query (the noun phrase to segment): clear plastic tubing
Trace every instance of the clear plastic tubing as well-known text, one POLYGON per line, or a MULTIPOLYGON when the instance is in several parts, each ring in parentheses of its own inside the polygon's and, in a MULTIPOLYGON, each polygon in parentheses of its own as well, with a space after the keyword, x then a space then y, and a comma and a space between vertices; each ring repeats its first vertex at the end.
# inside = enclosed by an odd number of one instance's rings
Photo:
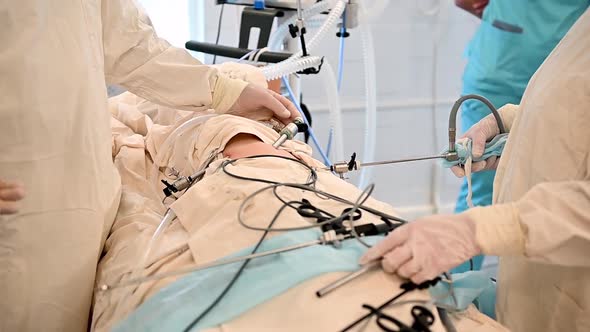
MULTIPOLYGON (((330 33, 337 24, 344 11, 346 7, 347 1, 345 0, 338 0, 333 7, 327 17, 325 22, 307 44, 307 48, 309 52, 313 52, 324 38, 330 33)), ((291 57, 293 58, 298 58, 302 56, 302 51, 300 51, 291 57)), ((288 59, 284 61, 290 61, 288 59)))
POLYGON ((365 7, 367 5, 359 4, 365 6, 364 14, 361 12, 362 17, 360 22, 366 22, 374 20, 378 18, 382 15, 390 0, 374 0, 368 1, 362 0, 358 3, 366 3, 370 2, 372 3, 371 7, 365 7))
POLYGON ((265 66, 261 70, 267 80, 272 80, 280 78, 286 76, 290 74, 295 73, 308 68, 313 67, 319 66, 322 60, 321 57, 315 56, 310 56, 301 58, 291 62, 280 65, 265 66))
MULTIPOLYGON (((330 31, 335 27, 346 7, 346 0, 338 0, 328 16, 325 22, 315 35, 311 39, 307 44, 307 48, 310 53, 314 51, 315 49, 330 31)), ((296 71, 292 71, 294 67, 289 67, 291 63, 295 62, 301 58, 303 54, 299 51, 287 59, 277 64, 269 66, 266 70, 271 71, 274 73, 285 73, 283 76, 294 72, 296 71)), ((266 79, 269 79, 268 75, 266 79)), ((277 76, 276 78, 281 76, 277 76)))
POLYGON ((334 158, 331 160, 344 161, 343 130, 343 126, 341 109, 338 90, 333 70, 329 62, 325 61, 320 75, 324 82, 325 92, 328 100, 330 113, 330 131, 333 135, 334 158))
MULTIPOLYGON (((291 38, 289 31, 289 24, 280 24, 272 35, 270 40, 268 44, 271 50, 280 50, 282 45, 284 41, 287 37, 291 38)), ((315 29, 320 27, 325 21, 325 17, 312 17, 305 19, 305 27, 308 29, 315 29)), ((293 24, 292 19, 287 23, 293 24)))
MULTIPOLYGON (((144 272, 147 266, 148 260, 152 252, 152 249, 156 246, 160 236, 163 232, 170 224, 176 217, 175 213, 170 209, 168 209, 153 235, 152 236, 145 250, 144 254, 132 272, 129 278, 133 279, 143 275, 144 272)), ((134 291, 132 287, 128 287, 123 290, 121 300, 117 306, 116 312, 120 312, 118 308, 125 308, 129 297, 134 291)))
MULTIPOLYGON (((306 9, 302 11, 302 16, 305 21, 306 19, 306 26, 308 23, 311 27, 324 19, 315 20, 317 19, 311 19, 315 16, 327 11, 334 5, 334 1, 321 1, 306 9)), ((272 50, 278 48, 288 34, 289 32, 289 24, 294 24, 297 19, 297 15, 293 15, 292 17, 280 25, 278 26, 269 43, 272 50)))
POLYGON ((170 134, 157 152, 157 154, 153 161, 153 164, 151 172, 151 182, 153 187, 156 192, 159 192, 159 165, 163 163, 163 159, 167 156, 169 151, 172 147, 175 141, 181 136, 188 131, 201 124, 207 120, 213 117, 217 116, 217 114, 209 114, 192 118, 180 125, 170 134))
MULTIPOLYGON (((360 26, 361 35, 363 50, 363 59, 365 70, 366 109, 364 142, 363 155, 363 162, 369 162, 375 160, 377 120, 377 111, 376 96, 377 92, 376 83, 376 72, 374 48, 372 34, 368 22, 364 21, 360 26)), ((371 179, 372 167, 366 167, 361 170, 359 185, 360 188, 365 188, 371 179)), ((362 16, 365 17, 366 13, 363 1, 359 1, 359 8, 362 16)))
POLYGON ((146 267, 149 258, 152 253, 153 248, 157 245, 161 234, 162 234, 176 217, 175 213, 170 209, 168 209, 160 223, 156 229, 149 242, 145 252, 138 266, 136 271, 143 271, 146 267))

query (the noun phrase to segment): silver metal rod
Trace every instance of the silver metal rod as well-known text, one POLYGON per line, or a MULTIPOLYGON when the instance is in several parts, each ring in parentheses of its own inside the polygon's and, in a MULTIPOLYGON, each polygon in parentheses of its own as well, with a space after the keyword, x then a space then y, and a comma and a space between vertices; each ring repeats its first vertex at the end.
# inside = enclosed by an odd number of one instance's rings
POLYGON ((211 268, 247 260, 295 250, 315 245, 322 243, 320 239, 308 242, 290 246, 244 256, 235 257, 223 259, 200 265, 175 271, 166 272, 149 276, 132 279, 112 285, 104 284, 99 287, 99 291, 108 291, 113 289, 137 285, 145 282, 157 280, 189 273, 197 271, 211 268))
POLYGON ((366 273, 377 266, 382 261, 378 260, 369 263, 364 266, 360 269, 345 276, 341 278, 321 289, 316 292, 316 295, 320 298, 328 294, 347 283, 353 280, 366 273))
POLYGON ((279 137, 279 138, 273 145, 273 147, 277 149, 284 144, 287 139, 288 139, 287 135, 284 134, 279 137))
POLYGON ((401 163, 408 162, 425 160, 436 159, 443 159, 447 157, 444 155, 437 155, 435 156, 418 157, 414 158, 402 159, 397 160, 381 161, 364 163, 360 163, 361 167, 373 166, 391 164, 401 163))

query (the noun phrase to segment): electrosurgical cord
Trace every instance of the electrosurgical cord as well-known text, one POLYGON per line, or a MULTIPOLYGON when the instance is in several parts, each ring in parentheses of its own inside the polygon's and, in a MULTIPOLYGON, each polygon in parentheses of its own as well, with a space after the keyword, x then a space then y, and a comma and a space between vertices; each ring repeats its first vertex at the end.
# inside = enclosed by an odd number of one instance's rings
MULTIPOLYGON (((223 298, 230 290, 241 275, 251 259, 245 260, 240 268, 229 283, 216 299, 197 317, 184 329, 184 332, 188 332, 206 316, 223 298)), ((258 249, 261 245, 269 232, 265 231, 252 251, 252 254, 255 254, 258 249)), ((268 228, 271 228, 278 218, 279 215, 278 212, 268 225, 268 228)), ((285 208, 282 206, 281 210, 285 208)))
MULTIPOLYGON (((275 189, 281 186, 291 187, 319 193, 330 199, 353 206, 348 212, 325 222, 307 226, 300 228, 295 227, 291 228, 275 228, 271 227, 261 228, 254 227, 241 223, 245 228, 253 230, 266 232, 281 231, 287 231, 320 227, 329 222, 340 221, 354 214, 356 210, 361 209, 387 219, 405 223, 402 219, 386 214, 363 205, 374 189, 374 185, 370 186, 361 193, 358 200, 354 203, 331 194, 323 192, 311 187, 317 179, 317 175, 313 169, 300 161, 286 157, 270 155, 247 157, 241 159, 255 159, 269 157, 283 159, 297 163, 309 169, 311 173, 310 180, 303 184, 295 184, 277 183, 269 180, 244 177, 231 173, 224 168, 229 164, 232 164, 238 160, 232 160, 227 162, 222 166, 222 170, 229 176, 244 180, 253 181, 272 184, 250 195, 245 201, 250 199, 258 193, 271 188, 275 189)), ((213 262, 180 270, 157 274, 149 276, 132 279, 112 285, 102 284, 99 289, 103 291, 140 284, 145 282, 157 280, 223 265, 229 264, 270 255, 299 249, 319 244, 332 244, 324 237, 317 240, 252 255, 218 260, 213 262)), ((285 201, 275 192, 275 197, 284 203, 272 220, 277 219, 287 207, 295 208, 292 202, 285 201)), ((353 231, 352 236, 358 240, 360 237, 354 231, 354 225, 351 225, 353 231)), ((351 237, 340 236, 337 240, 344 240, 351 237)), ((241 213, 244 204, 241 205, 239 213, 241 213)), ((362 244, 367 245, 360 240, 362 244)))
MULTIPOLYGON (((211 311, 223 298, 229 291, 243 272, 247 265, 252 260, 248 257, 244 262, 236 274, 227 286, 207 309, 203 312, 185 328, 184 332, 189 331, 211 311)), ((290 205, 283 205, 275 215, 268 225, 266 229, 258 242, 252 252, 252 254, 255 254, 279 217, 284 209, 290 205)), ((353 214, 369 197, 375 185, 371 185, 361 193, 355 204, 349 213, 353 214)), ((358 236, 355 232, 355 237, 359 240, 358 236)))

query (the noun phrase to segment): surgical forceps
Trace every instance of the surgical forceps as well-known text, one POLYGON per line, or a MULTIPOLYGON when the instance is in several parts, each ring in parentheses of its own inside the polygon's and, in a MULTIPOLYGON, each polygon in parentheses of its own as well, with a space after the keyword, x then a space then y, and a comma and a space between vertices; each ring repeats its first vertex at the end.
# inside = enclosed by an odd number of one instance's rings
POLYGON ((363 304, 363 308, 367 309, 377 317, 376 322, 379 327, 384 331, 391 332, 431 332, 430 328, 433 324, 435 319, 431 311, 422 306, 413 306, 411 310, 411 314, 414 320, 412 326, 408 326, 395 318, 382 312, 378 309, 366 304, 363 304))

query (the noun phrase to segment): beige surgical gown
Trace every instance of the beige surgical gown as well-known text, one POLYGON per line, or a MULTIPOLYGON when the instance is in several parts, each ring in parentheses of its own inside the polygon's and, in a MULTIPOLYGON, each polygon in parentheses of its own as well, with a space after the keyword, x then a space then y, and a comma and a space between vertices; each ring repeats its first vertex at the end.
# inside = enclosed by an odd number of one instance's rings
POLYGON ((237 99, 246 83, 218 76, 215 69, 202 65, 183 50, 174 48, 157 37, 143 14, 131 0, 84 0, 18 1, 0 0, 0 178, 24 181, 27 192, 20 215, 0 217, 0 331, 83 331, 87 329, 96 265, 105 239, 117 209, 120 181, 111 159, 110 115, 106 110, 105 82, 122 85, 136 94, 158 103, 189 111, 213 108, 222 113, 237 99))
POLYGON ((497 172, 494 188, 494 206, 477 208, 467 212, 477 223, 477 240, 485 254, 500 255, 497 301, 497 314, 499 321, 515 332, 530 331, 590 331, 590 11, 586 11, 540 68, 530 82, 518 108, 508 108, 508 113, 518 110, 510 131, 510 137, 497 172))

